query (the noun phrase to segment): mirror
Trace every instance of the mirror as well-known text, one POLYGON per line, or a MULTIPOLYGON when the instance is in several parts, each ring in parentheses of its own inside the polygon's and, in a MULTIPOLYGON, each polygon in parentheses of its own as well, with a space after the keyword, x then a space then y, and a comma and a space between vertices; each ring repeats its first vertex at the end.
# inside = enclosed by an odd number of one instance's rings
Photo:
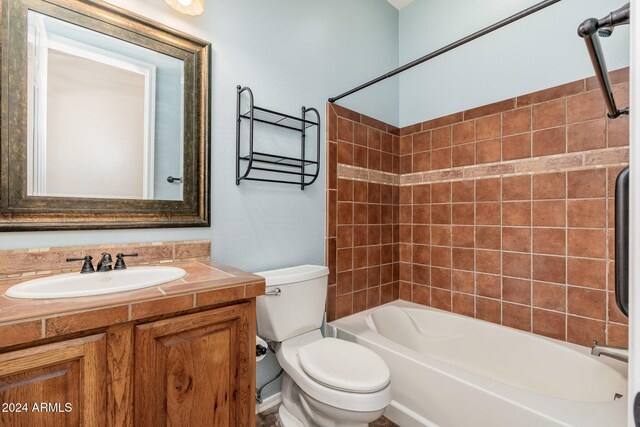
POLYGON ((63 0, 8 0, 2 25, 9 41, 2 48, 2 76, 3 108, 2 123, 3 138, 0 142, 0 231, 72 228, 128 228, 209 225, 209 44, 106 3, 63 0))
POLYGON ((182 200, 183 72, 182 60, 32 11, 28 11, 28 110, 29 143, 27 154, 28 196, 77 197, 170 200, 182 200))

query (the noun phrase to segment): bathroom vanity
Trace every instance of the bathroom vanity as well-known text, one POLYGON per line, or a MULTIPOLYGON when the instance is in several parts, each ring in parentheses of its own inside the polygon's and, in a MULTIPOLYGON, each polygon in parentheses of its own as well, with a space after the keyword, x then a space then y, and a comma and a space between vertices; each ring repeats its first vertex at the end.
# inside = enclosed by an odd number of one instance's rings
POLYGON ((0 426, 156 426, 160 425, 191 426, 254 426, 255 362, 255 297, 264 294, 264 279, 230 267, 204 262, 174 263, 187 272, 187 276, 173 282, 140 290, 89 297, 33 300, 7 298, 4 294, 7 288, 26 278, 0 280, 0 363, 0 426))

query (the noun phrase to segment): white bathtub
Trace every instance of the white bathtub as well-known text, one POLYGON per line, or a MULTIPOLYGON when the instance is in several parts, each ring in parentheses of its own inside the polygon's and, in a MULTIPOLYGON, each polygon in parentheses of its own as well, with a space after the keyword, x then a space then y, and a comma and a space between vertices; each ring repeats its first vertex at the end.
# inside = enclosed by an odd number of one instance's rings
POLYGON ((366 346, 380 355, 390 367, 393 402, 384 414, 402 427, 427 426, 457 427, 594 426, 603 427, 626 426, 627 396, 617 397, 615 393, 626 396, 627 384, 627 364, 607 358, 590 356, 588 348, 543 337, 502 326, 399 300, 333 322, 328 325, 328 333, 366 346))

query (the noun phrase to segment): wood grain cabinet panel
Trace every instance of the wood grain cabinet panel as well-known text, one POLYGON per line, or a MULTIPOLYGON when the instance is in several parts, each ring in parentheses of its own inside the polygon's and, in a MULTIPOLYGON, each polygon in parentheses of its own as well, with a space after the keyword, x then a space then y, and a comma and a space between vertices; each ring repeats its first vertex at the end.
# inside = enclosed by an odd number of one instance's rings
POLYGON ((15 427, 104 426, 106 418, 106 334, 99 334, 86 337, 0 354, 0 425, 15 427))
POLYGON ((135 356, 134 407, 136 426, 254 426, 253 406, 255 353, 255 302, 251 301, 217 309, 136 326, 134 337, 135 356))

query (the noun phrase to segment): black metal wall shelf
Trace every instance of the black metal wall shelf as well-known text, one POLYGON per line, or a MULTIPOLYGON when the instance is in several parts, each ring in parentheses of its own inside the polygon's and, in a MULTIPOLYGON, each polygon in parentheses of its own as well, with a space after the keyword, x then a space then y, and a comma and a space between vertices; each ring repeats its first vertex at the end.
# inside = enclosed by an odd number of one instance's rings
POLYGON ((314 108, 301 107, 301 116, 297 117, 260 107, 254 105, 254 97, 250 88, 237 86, 236 153, 236 184, 239 185, 241 180, 257 181, 299 185, 302 190, 315 182, 319 174, 320 168, 320 116, 318 111, 314 108), (255 122, 267 124, 295 131, 301 133, 300 152, 300 158, 254 150, 254 126, 255 122), (315 126, 316 138, 316 154, 315 159, 307 158, 306 142, 307 130, 315 126), (249 150, 247 155, 241 155, 241 124, 243 119, 249 121, 249 150), (256 171, 295 176, 299 179, 292 178, 291 180, 250 176, 252 171, 256 171), (249 99, 249 108, 245 113, 241 113, 241 94, 247 92, 249 99), (247 165, 245 171, 241 174, 241 166, 244 161, 247 165), (315 121, 307 118, 308 113, 315 114, 315 121))

